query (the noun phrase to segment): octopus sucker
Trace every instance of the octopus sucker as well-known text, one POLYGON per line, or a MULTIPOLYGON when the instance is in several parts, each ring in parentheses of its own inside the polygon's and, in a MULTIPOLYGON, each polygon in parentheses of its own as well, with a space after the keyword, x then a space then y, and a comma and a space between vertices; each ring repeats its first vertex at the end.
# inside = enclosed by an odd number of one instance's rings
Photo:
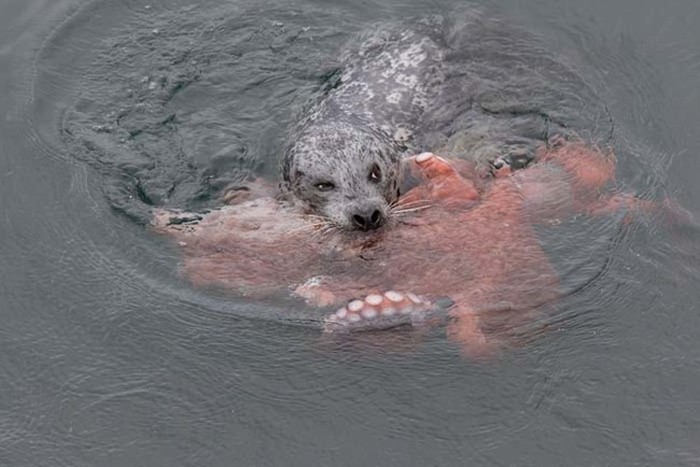
POLYGON ((409 294, 404 295, 392 291, 383 295, 373 294, 368 295, 362 300, 355 300, 329 316, 325 319, 323 328, 325 332, 333 333, 342 332, 342 333, 386 329, 407 325, 413 325, 423 322, 433 308, 432 304, 428 301, 420 299, 413 294, 415 301, 407 298, 409 294), (387 298, 388 293, 393 299, 387 298))

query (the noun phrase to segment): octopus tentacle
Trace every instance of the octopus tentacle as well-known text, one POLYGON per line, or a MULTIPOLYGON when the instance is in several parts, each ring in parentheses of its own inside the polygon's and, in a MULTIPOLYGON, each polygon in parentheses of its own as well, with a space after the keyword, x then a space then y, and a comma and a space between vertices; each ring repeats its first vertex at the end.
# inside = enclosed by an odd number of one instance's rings
POLYGON ((329 333, 352 332, 386 329, 406 325, 416 325, 425 321, 434 312, 439 308, 426 299, 411 293, 401 293, 394 291, 388 291, 382 294, 369 294, 363 299, 353 300, 326 318, 324 322, 324 331, 329 333))
POLYGON ((408 158, 407 163, 412 175, 424 182, 415 187, 405 194, 402 199, 404 203, 431 200, 435 202, 439 202, 445 207, 449 205, 460 206, 470 205, 479 200, 480 196, 473 180, 462 177, 454 165, 449 161, 432 153, 426 152, 408 158))

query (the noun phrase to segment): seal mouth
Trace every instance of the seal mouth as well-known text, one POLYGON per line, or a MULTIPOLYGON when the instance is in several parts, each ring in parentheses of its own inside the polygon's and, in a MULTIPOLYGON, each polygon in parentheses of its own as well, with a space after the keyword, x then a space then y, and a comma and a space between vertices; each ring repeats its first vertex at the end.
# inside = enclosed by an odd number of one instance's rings
POLYGON ((364 229, 357 226, 338 222, 328 218, 324 218, 322 223, 317 223, 317 231, 323 239, 334 241, 349 245, 355 245, 372 244, 380 240, 394 225, 393 218, 389 217, 383 220, 380 225, 370 229, 364 229))
POLYGON ((343 250, 350 251, 354 251, 357 257, 367 260, 375 259, 377 252, 383 249, 381 245, 385 241, 385 237, 388 231, 384 228, 380 228, 375 230, 364 232, 356 230, 344 230, 337 238, 338 244, 343 250))

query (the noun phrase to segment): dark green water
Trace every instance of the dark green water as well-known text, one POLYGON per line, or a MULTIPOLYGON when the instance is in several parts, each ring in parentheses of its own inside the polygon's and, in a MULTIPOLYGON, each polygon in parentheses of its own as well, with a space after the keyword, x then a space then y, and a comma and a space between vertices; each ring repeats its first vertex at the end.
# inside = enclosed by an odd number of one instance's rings
MULTIPOLYGON (((287 303, 250 303, 193 288, 177 276, 177 252, 141 225, 147 205, 212 206, 223 189, 253 173, 274 178, 287 124, 316 89, 342 43, 372 21, 438 12, 451 8, 455 2, 320 2, 132 1, 6 0, 0 3, 0 315, 0 466, 337 465, 700 465, 700 289, 700 232, 652 218, 624 227, 569 225, 550 233, 549 251, 571 292, 548 320, 546 333, 492 363, 466 361, 439 329, 401 349, 373 340, 362 346, 323 342, 317 330, 294 319, 309 313, 287 303)), ((691 0, 664 4, 654 1, 503 0, 483 3, 538 36, 584 79, 610 113, 612 144, 621 151, 620 179, 642 197, 669 193, 700 216, 700 110, 700 29, 700 6, 691 0)), ((581 102, 582 113, 595 103, 581 102)))

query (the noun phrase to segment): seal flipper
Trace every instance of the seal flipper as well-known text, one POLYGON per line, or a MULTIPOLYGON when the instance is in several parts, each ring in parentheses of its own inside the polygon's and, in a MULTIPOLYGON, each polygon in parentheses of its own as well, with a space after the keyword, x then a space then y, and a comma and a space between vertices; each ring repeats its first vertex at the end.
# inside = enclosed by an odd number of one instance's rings
POLYGON ((497 157, 489 163, 489 172, 496 178, 500 178, 508 175, 515 171, 529 167, 538 158, 535 150, 526 146, 512 145, 508 149, 503 155, 497 157))

